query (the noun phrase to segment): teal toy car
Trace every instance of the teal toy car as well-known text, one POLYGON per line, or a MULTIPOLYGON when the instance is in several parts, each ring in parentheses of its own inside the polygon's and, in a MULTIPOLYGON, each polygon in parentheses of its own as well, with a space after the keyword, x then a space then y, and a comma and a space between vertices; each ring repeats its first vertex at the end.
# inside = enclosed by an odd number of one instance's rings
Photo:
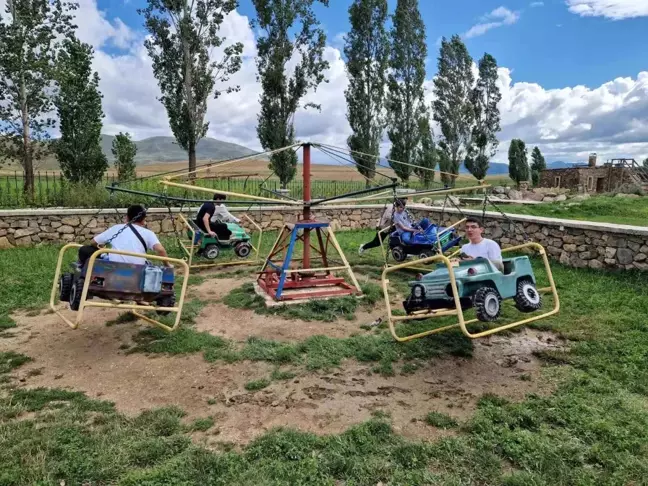
MULTIPOLYGON (((536 287, 536 281, 530 261, 526 255, 503 260, 504 271, 500 272, 488 259, 482 258, 460 261, 459 265, 453 268, 460 303, 463 310, 475 307, 478 320, 487 322, 497 320, 501 313, 501 302, 505 299, 514 299, 516 308, 522 312, 532 312, 542 307, 542 298, 536 287)), ((409 315, 421 310, 454 309, 455 305, 448 269, 444 263, 437 265, 436 270, 424 275, 419 274, 416 281, 409 282, 410 294, 403 303, 405 311, 409 315)))
MULTIPOLYGON (((227 226, 231 233, 230 240, 219 240, 218 237, 212 237, 205 233, 192 221, 190 221, 191 228, 195 234, 194 245, 200 246, 195 254, 214 261, 219 256, 222 249, 233 248, 234 252, 238 257, 243 258, 248 257, 252 250, 251 237, 242 227, 237 224, 228 222, 227 226)), ((187 233, 189 240, 193 236, 188 228, 187 233)))

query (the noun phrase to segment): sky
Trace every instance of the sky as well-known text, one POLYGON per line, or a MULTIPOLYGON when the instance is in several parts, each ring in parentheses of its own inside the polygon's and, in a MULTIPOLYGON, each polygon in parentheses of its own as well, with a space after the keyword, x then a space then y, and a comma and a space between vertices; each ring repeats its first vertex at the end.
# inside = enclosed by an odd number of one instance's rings
MULTIPOLYGON (((506 163, 508 146, 512 138, 522 138, 530 149, 537 144, 548 161, 585 162, 590 152, 597 152, 600 161, 627 156, 642 161, 648 154, 648 0, 421 0, 420 11, 427 30, 426 100, 432 102, 432 80, 435 75, 440 39, 457 34, 461 36, 475 62, 487 51, 497 59, 499 68, 499 85, 502 92, 500 146, 492 161, 506 163)), ((145 6, 147 0, 78 0, 81 7, 76 12, 79 38, 95 47, 94 67, 99 74, 105 115, 103 132, 109 134, 128 131, 137 139, 160 135, 172 135, 164 109, 157 99, 160 94, 143 41, 146 35, 138 9, 145 6)), ((208 136, 261 150, 256 131, 260 86, 256 79, 255 52, 255 34, 248 24, 255 12, 251 0, 240 0, 238 9, 225 19, 221 30, 229 42, 244 42, 243 68, 231 79, 241 90, 210 101, 207 116, 210 126, 208 136)), ((328 8, 318 5, 315 10, 327 36, 326 59, 331 63, 327 75, 328 83, 322 85, 305 100, 322 104, 322 112, 300 110, 294 119, 298 139, 344 147, 349 133, 344 96, 347 79, 342 51, 344 35, 348 30, 348 8, 353 0, 330 0, 328 8)), ((396 0, 389 0, 390 14, 395 10, 396 0)))

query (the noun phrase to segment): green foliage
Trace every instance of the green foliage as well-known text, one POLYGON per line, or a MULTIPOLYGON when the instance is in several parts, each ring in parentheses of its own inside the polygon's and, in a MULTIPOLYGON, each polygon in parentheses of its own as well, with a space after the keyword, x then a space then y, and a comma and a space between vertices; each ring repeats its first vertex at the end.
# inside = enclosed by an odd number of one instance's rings
POLYGON ((131 139, 129 133, 124 133, 120 132, 113 138, 111 151, 115 159, 114 165, 118 173, 118 181, 126 181, 136 177, 136 165, 135 158, 137 151, 137 146, 131 139))
POLYGON ((647 158, 645 159, 644 159, 642 164, 644 168, 647 168, 648 170, 648 158, 647 158))
POLYGON ((208 417, 204 418, 199 418, 194 420, 187 428, 187 432, 195 432, 199 431, 204 432, 208 430, 213 426, 215 422, 212 417, 208 417))
POLYGON ((24 193, 33 201, 34 185, 34 163, 48 153, 48 130, 54 126, 54 120, 46 116, 54 109, 51 88, 55 78, 55 57, 61 40, 72 35, 72 28, 70 11, 76 8, 77 4, 53 0, 13 0, 6 3, 5 13, 0 13, 0 106, 0 160, 18 161, 24 170, 24 193))
POLYGON ((443 429, 455 428, 458 427, 457 421, 448 415, 440 412, 433 411, 429 412, 425 418, 426 423, 432 426, 443 429))
POLYGON ((353 133, 349 136, 347 143, 350 150, 374 156, 368 157, 356 154, 351 154, 357 165, 358 171, 368 179, 373 179, 375 175, 375 168, 383 132, 386 122, 384 114, 384 100, 386 80, 386 73, 389 57, 389 38, 385 28, 388 11, 387 0, 356 0, 349 8, 349 17, 351 28, 345 39, 344 53, 347 60, 345 64, 348 73, 349 85, 345 92, 347 107, 347 119, 353 133))
POLYGON ((29 357, 21 354, 10 351, 6 352, 0 352, 0 374, 7 373, 27 362, 32 361, 29 357))
MULTIPOLYGON (((258 75, 263 90, 260 100, 261 108, 258 117, 257 133, 262 146, 266 151, 275 150, 295 144, 293 120, 301 100, 311 89, 315 90, 324 80, 324 72, 330 65, 323 58, 326 36, 313 11, 313 4, 318 2, 328 7, 328 0, 253 0, 257 17, 251 24, 254 29, 259 28, 261 32, 257 39, 257 55, 256 60, 258 75), (286 65, 291 59, 294 53, 299 53, 299 60, 291 76, 286 73, 286 65), (294 31, 294 39, 290 37, 294 31)), ((293 179, 296 172, 297 157, 294 151, 288 150, 271 155, 269 166, 279 178, 283 188, 293 179)), ((308 103, 304 108, 313 107, 319 109, 319 105, 308 103)))
POLYGON ((257 391, 265 388, 271 384, 270 380, 266 378, 255 380, 246 383, 244 386, 245 389, 249 391, 257 391))
MULTIPOLYGON (((475 117, 474 107, 470 97, 473 92, 474 76, 472 72, 472 59, 465 45, 458 35, 453 35, 450 41, 442 38, 438 63, 438 73, 434 80, 434 93, 436 98, 433 104, 434 120, 440 124, 442 138, 438 145, 443 153, 441 160, 441 170, 453 174, 458 174, 461 163, 469 153, 475 117)), ((442 173, 442 181, 454 187, 456 178, 442 173)), ((489 142, 488 131, 484 123, 482 132, 486 134, 485 138, 489 142)), ((484 90, 491 83, 484 78, 484 90)), ((481 89, 478 84, 476 96, 481 96, 481 89)), ((486 75, 490 67, 483 70, 486 75)), ((484 120, 486 120, 486 110, 484 110, 484 120)))
POLYGON ((240 90, 238 86, 230 86, 225 89, 215 89, 216 83, 227 83, 232 75, 240 70, 243 44, 239 43, 224 46, 225 38, 218 35, 224 17, 237 8, 238 0, 204 0, 167 2, 160 0, 148 0, 147 8, 137 10, 145 19, 145 26, 150 36, 145 40, 144 44, 152 61, 153 71, 162 94, 160 100, 166 109, 171 129, 179 145, 188 152, 189 170, 196 169, 196 144, 207 132, 209 125, 205 120, 208 99, 213 92, 216 98, 222 94, 240 90), (223 57, 218 61, 209 60, 212 49, 223 49, 223 57))
POLYGON ((540 172, 546 169, 546 164, 545 159, 540 150, 536 145, 533 150, 531 155, 532 161, 530 169, 531 169, 531 173, 533 185, 536 186, 539 181, 540 172))
POLYGON ((489 165, 489 159, 495 155, 499 143, 496 134, 501 130, 500 123, 500 115, 498 105, 501 99, 501 94, 498 85, 497 63, 494 57, 487 53, 479 60, 479 76, 476 85, 471 94, 471 102, 473 106, 475 119, 472 136, 472 145, 466 158, 465 165, 472 175, 481 181, 485 178, 489 165))
POLYGON ((418 167, 414 168, 414 172, 419 178, 425 187, 429 187, 434 180, 435 176, 434 170, 439 160, 439 155, 434 140, 429 117, 426 115, 419 120, 420 145, 418 150, 417 163, 418 167))
MULTIPOLYGON (((418 6, 418 0, 398 0, 393 18, 393 27, 391 31, 392 45, 389 63, 388 87, 389 91, 387 104, 388 122, 387 134, 392 145, 389 153, 390 165, 398 177, 407 182, 413 167, 397 163, 401 162, 418 165, 417 159, 421 136, 422 118, 428 118, 428 114, 424 99, 425 63, 427 51, 425 27, 418 6)), ((430 159, 426 157, 426 162, 430 164, 430 159)))
POLYGON ((527 159, 527 150, 524 142, 519 139, 513 139, 510 144, 508 153, 509 167, 509 177, 518 184, 522 181, 529 181, 529 167, 527 159))
POLYGON ((95 186, 102 178, 108 166, 107 159, 101 148, 102 112, 102 96, 99 90, 99 75, 92 71, 93 48, 75 38, 64 40, 57 58, 56 77, 59 89, 54 101, 59 119, 61 136, 53 145, 62 173, 67 180, 75 184, 80 183, 95 186))

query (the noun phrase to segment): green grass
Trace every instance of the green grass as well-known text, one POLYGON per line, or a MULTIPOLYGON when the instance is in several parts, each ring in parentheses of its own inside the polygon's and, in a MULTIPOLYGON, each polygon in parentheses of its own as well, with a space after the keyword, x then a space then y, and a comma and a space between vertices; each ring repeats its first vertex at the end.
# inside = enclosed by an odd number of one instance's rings
POLYGON ((215 422, 212 417, 207 417, 205 418, 200 418, 196 419, 190 424, 185 428, 189 432, 197 432, 199 431, 204 432, 208 430, 213 427, 215 422))
MULTIPOLYGON (((48 389, 26 390, 3 386, 0 396, 0 484, 109 484, 154 486, 202 484, 227 485, 374 485, 378 484, 427 485, 644 485, 648 472, 648 334, 644 319, 648 312, 648 283, 641 272, 608 273, 568 268, 555 264, 553 268, 561 299, 561 313, 532 327, 559 332, 572 341, 570 350, 537 353, 547 364, 542 379, 552 381, 556 390, 547 396, 530 395, 520 402, 510 402, 496 395, 481 396, 476 413, 456 428, 457 435, 430 443, 407 440, 393 430, 388 416, 379 416, 337 435, 319 436, 288 429, 273 429, 238 451, 212 452, 191 444, 181 410, 172 407, 148 411, 132 419, 119 414, 110 403, 88 399, 81 393, 48 389)), ((209 360, 259 360, 308 369, 340 365, 343 359, 350 358, 407 373, 420 363, 449 354, 471 357, 472 342, 459 333, 449 332, 403 344, 394 342, 383 327, 341 339, 317 336, 293 344, 253 338, 242 344, 192 331, 190 323, 171 336, 152 329, 138 346, 150 352, 183 353, 202 352, 209 360)), ((23 259, 9 264, 3 251, 0 266, 11 282, 0 290, 3 309, 15 309, 28 302, 34 308, 46 303, 48 282, 39 277, 53 271, 54 252, 46 247, 10 253, 23 259), (53 261, 25 266, 23 262, 41 258, 49 251, 53 261)), ((367 231, 338 235, 355 266, 378 260, 379 250, 358 258, 355 245, 369 237, 367 231)), ((0 355, 4 374, 19 366, 26 357, 0 355)), ((398 329, 411 332, 430 324, 420 323, 398 329)), ((195 302, 187 317, 198 313, 201 303, 195 302)))
POLYGON ((443 429, 447 429, 459 427, 457 421, 448 415, 440 412, 432 411, 427 414, 425 418, 426 423, 432 426, 443 429))
POLYGON ((247 382, 244 386, 245 389, 249 391, 257 391, 268 387, 271 383, 270 379, 264 378, 247 382))
POLYGON ((553 203, 546 203, 538 205, 502 205, 501 209, 506 212, 555 218, 571 219, 641 226, 646 226, 648 221, 648 197, 630 199, 607 196, 595 196, 583 201, 568 201, 553 203))

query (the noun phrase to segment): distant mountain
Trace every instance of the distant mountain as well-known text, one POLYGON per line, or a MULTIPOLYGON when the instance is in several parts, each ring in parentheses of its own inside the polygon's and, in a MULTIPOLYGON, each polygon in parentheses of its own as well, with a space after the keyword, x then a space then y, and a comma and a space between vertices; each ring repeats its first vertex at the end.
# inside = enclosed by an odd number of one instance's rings
MULTIPOLYGON (((143 139, 135 142, 137 149, 136 161, 138 165, 145 165, 153 163, 176 162, 189 160, 187 154, 177 143, 173 137, 160 136, 143 139)), ((210 138, 202 138, 196 146, 197 160, 214 160, 236 158, 255 154, 257 152, 241 145, 210 138)), ((111 149, 114 136, 102 134, 102 149, 112 164, 114 158, 111 149)))

